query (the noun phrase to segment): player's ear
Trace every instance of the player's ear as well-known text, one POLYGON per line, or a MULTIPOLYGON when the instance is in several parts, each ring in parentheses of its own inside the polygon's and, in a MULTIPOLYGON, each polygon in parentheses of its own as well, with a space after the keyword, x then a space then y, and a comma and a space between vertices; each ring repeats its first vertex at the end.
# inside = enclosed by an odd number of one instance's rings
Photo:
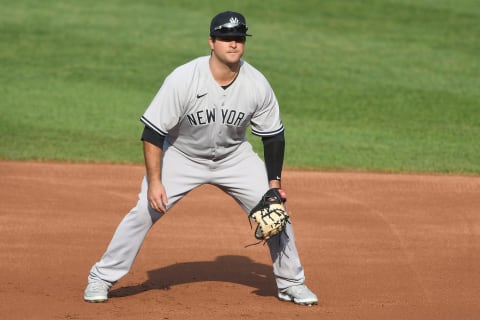
POLYGON ((213 50, 214 48, 215 37, 209 37, 209 41, 210 49, 213 50))

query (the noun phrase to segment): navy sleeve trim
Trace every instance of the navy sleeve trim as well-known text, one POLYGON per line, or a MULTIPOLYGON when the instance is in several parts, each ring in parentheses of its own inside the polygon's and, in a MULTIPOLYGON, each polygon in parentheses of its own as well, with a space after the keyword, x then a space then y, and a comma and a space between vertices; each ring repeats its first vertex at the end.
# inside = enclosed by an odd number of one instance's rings
POLYGON ((263 132, 256 130, 252 128, 251 132, 255 135, 257 136, 264 137, 269 137, 282 133, 284 130, 283 124, 279 129, 272 131, 263 132))
POLYGON ((168 133, 161 130, 152 123, 147 119, 143 116, 142 116, 140 120, 142 122, 147 126, 149 127, 153 130, 159 134, 163 136, 166 136, 167 134, 168 133))

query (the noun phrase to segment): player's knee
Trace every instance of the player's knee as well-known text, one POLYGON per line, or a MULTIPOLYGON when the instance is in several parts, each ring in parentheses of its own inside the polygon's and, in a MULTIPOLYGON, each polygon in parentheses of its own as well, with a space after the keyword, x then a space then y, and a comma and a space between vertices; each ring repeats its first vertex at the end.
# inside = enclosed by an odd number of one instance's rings
POLYGON ((162 215, 162 214, 156 211, 147 204, 142 204, 144 203, 139 202, 136 207, 132 210, 135 216, 136 223, 140 226, 149 227, 151 227, 155 222, 159 220, 162 215))

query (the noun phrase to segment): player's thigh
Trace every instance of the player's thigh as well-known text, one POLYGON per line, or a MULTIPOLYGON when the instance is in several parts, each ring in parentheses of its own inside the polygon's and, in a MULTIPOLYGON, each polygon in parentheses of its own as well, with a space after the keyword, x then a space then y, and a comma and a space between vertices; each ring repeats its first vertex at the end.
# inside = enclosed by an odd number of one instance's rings
POLYGON ((247 213, 257 204, 261 197, 268 189, 268 181, 264 163, 255 153, 250 156, 242 159, 237 162, 228 164, 222 171, 222 176, 217 178, 216 180, 221 188, 236 200, 247 213))
POLYGON ((165 150, 162 161, 162 183, 164 186, 168 200, 168 208, 170 208, 184 196, 194 188, 204 183, 206 179, 206 169, 200 164, 193 162, 171 147, 169 148, 165 150))

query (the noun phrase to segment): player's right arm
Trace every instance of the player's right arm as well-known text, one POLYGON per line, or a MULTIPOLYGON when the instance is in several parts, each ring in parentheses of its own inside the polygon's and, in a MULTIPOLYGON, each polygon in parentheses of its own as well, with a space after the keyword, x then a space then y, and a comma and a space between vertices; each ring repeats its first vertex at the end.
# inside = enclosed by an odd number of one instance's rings
POLYGON ((146 132, 150 131, 146 128, 142 137, 144 156, 148 186, 147 198, 151 207, 155 210, 161 213, 166 213, 166 205, 169 203, 166 195, 165 189, 161 181, 161 164, 163 151, 162 148, 163 139, 161 139, 161 144, 157 137, 154 141, 146 132))
POLYGON ((184 80, 191 78, 190 72, 190 68, 182 67, 184 68, 178 68, 167 77, 140 120, 144 123, 145 127, 141 138, 143 142, 146 171, 148 182, 148 191, 147 195, 150 206, 157 211, 161 213, 165 213, 168 205, 166 192, 161 179, 163 144, 169 130, 177 125, 182 115, 186 97, 185 90, 189 89, 188 81, 184 80))

